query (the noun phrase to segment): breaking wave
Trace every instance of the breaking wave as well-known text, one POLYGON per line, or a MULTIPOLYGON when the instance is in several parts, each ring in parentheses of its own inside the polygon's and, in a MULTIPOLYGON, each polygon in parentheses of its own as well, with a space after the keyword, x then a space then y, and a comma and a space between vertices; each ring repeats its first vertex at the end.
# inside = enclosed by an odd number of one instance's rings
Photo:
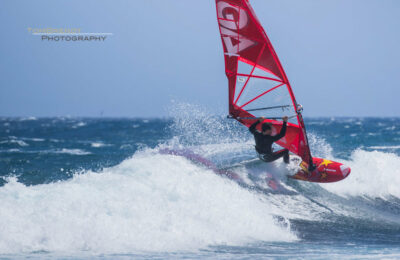
POLYGON ((88 251, 96 253, 193 250, 219 244, 240 245, 257 241, 292 241, 297 239, 286 222, 278 221, 272 216, 273 209, 263 198, 228 179, 216 175, 210 170, 200 167, 181 157, 156 154, 152 152, 139 152, 131 158, 126 160, 116 167, 109 168, 100 173, 88 172, 76 175, 67 181, 34 186, 26 186, 11 178, 6 185, 0 188, 0 230, 0 253, 15 253, 41 251, 58 252, 73 252, 88 251))

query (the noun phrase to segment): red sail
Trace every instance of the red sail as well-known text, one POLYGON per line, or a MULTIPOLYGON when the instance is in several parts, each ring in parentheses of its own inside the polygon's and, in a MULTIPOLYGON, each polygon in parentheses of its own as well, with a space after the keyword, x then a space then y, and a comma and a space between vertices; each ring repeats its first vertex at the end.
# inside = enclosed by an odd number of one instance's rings
POLYGON ((285 115, 290 117, 286 136, 276 143, 300 156, 304 161, 308 162, 312 160, 306 134, 304 123, 296 100, 289 82, 270 41, 247 0, 216 0, 217 15, 224 52, 226 73, 229 83, 229 114, 248 127, 254 122, 252 118, 264 116, 273 126, 274 132, 278 133, 282 125, 281 121, 275 120, 285 115))

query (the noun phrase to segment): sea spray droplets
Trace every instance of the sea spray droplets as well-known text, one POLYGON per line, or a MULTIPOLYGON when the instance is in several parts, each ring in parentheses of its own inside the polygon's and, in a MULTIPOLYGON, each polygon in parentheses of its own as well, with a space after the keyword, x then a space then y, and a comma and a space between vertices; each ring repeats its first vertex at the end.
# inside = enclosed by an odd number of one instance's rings
POLYGON ((322 138, 311 132, 308 132, 308 140, 313 157, 314 156, 324 158, 331 158, 333 157, 332 153, 333 149, 332 148, 327 142, 324 138, 322 138))
POLYGON ((202 107, 196 105, 184 103, 173 102, 173 104, 170 108, 169 113, 173 120, 170 130, 178 137, 181 144, 195 145, 200 144, 210 144, 221 143, 240 142, 249 138, 249 135, 244 127, 242 128, 238 127, 236 121, 226 119, 222 116, 217 116, 202 107))

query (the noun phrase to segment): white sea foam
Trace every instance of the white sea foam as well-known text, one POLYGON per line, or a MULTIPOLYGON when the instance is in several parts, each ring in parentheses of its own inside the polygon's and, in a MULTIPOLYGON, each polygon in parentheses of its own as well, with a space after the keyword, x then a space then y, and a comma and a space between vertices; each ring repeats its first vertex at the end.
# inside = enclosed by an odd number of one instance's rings
POLYGON ((131 149, 133 146, 130 144, 124 144, 120 146, 120 149, 131 149))
POLYGON ((92 153, 79 149, 72 149, 62 148, 64 149, 52 150, 46 152, 53 153, 65 154, 78 155, 87 155, 92 153))
POLYGON ((46 140, 42 138, 32 138, 22 137, 24 138, 20 138, 27 141, 40 142, 42 142, 46 140))
POLYGON ((156 155, 142 152, 114 167, 105 170, 101 173, 88 172, 81 175, 75 175, 72 180, 35 186, 26 186, 13 179, 0 189, 0 254, 39 251, 62 252, 122 253, 127 252, 193 250, 219 244, 240 245, 255 241, 292 241, 297 239, 291 231, 275 222, 271 214, 271 206, 255 194, 231 181, 202 168, 181 157, 166 155, 156 155))
POLYGON ((91 145, 91 147, 96 148, 104 147, 106 146, 110 146, 110 144, 106 144, 102 142, 92 142, 91 145))
POLYGON ((37 120, 37 118, 32 116, 28 117, 20 118, 20 121, 33 121, 37 120))
MULTIPOLYGON (((363 196, 371 198, 388 198, 388 196, 394 196, 400 198, 400 158, 397 154, 380 151, 367 151, 360 149, 353 151, 349 159, 345 160, 338 158, 334 158, 331 146, 323 139, 314 134, 310 134, 309 139, 310 145, 314 156, 325 158, 340 162, 351 167, 351 174, 345 179, 337 183, 320 184, 321 187, 335 194, 342 196, 363 196)), ((400 149, 400 146, 374 146, 368 147, 368 149, 387 150, 400 149)))
POLYGON ((80 122, 72 126, 72 128, 77 128, 82 127, 88 125, 84 122, 80 122))
POLYGON ((381 151, 367 151, 360 149, 353 151, 349 159, 345 160, 334 157, 332 147, 323 139, 312 133, 309 136, 309 141, 313 155, 318 157, 325 158, 340 162, 351 167, 351 174, 345 179, 337 183, 320 184, 321 187, 337 195, 344 196, 362 196, 372 198, 381 198, 385 199, 390 196, 394 196, 400 198, 400 157, 393 153, 383 152, 386 150, 400 149, 400 146, 372 146, 367 149, 383 150, 381 151))
POLYGON ((22 147, 29 146, 29 144, 28 144, 22 140, 12 139, 8 140, 5 140, 0 142, 1 143, 8 143, 13 144, 13 143, 17 144, 22 147))
POLYGON ((340 195, 351 196, 361 196, 387 198, 389 196, 394 196, 400 198, 400 158, 397 154, 377 151, 367 151, 359 149, 352 153, 351 158, 349 161, 338 160, 351 167, 352 170, 350 175, 346 179, 341 182, 323 185, 322 186, 329 191, 340 195))
POLYGON ((20 149, 12 148, 13 149, 0 150, 0 153, 4 153, 2 152, 7 153, 12 153, 21 152, 21 150, 20 149))
POLYGON ((400 149, 400 145, 395 145, 393 146, 373 146, 367 147, 371 149, 383 150, 387 150, 400 149))
POLYGON ((76 155, 87 155, 92 153, 79 149, 68 149, 64 148, 55 152, 58 153, 62 153, 76 155))

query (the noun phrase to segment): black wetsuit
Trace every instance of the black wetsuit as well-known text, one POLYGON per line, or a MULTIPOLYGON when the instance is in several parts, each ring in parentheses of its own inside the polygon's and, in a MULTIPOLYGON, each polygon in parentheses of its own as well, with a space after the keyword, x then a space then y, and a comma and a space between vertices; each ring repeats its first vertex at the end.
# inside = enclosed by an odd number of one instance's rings
POLYGON ((269 135, 265 135, 257 131, 256 127, 260 122, 258 121, 250 126, 249 130, 254 136, 256 145, 255 148, 259 155, 260 159, 267 162, 271 162, 276 160, 279 158, 284 157, 284 160, 287 164, 289 161, 289 152, 286 148, 279 151, 275 152, 272 151, 272 144, 285 136, 286 132, 287 124, 288 123, 284 122, 282 127, 280 133, 274 136, 269 135))

